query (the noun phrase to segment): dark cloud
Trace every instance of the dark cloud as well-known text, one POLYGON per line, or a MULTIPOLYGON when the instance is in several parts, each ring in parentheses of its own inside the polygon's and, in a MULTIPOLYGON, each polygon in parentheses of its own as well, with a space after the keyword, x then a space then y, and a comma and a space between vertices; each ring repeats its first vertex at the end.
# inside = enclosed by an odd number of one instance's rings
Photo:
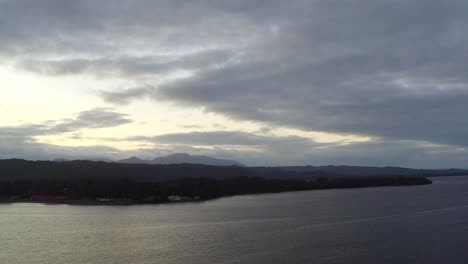
POLYGON ((165 85, 153 92, 154 98, 176 101, 191 106, 203 106, 208 111, 224 114, 235 119, 268 122, 276 125, 297 127, 301 129, 378 137, 395 140, 420 140, 445 144, 468 145, 465 134, 468 128, 466 103, 468 99, 468 81, 465 62, 468 58, 465 45, 468 35, 463 29, 468 25, 468 19, 461 10, 467 10, 468 4, 464 1, 441 2, 437 1, 394 1, 390 2, 362 1, 335 2, 331 1, 317 1, 309 8, 305 8, 279 28, 277 34, 251 47, 241 63, 214 70, 201 72, 195 77, 165 85))
POLYGON ((109 76, 125 77, 133 78, 148 75, 154 76, 168 74, 178 70, 205 70, 215 66, 228 62, 235 54, 228 50, 209 50, 205 51, 200 51, 188 54, 180 54, 153 56, 129 56, 117 58, 75 59, 33 60, 22 60, 16 65, 21 68, 30 71, 48 75, 92 74, 100 77, 109 76))
POLYGON ((150 86, 144 86, 142 87, 137 87, 123 90, 119 91, 102 91, 101 90, 100 95, 105 101, 110 103, 122 105, 127 104, 131 101, 137 98, 141 98, 146 96, 149 92, 150 93, 153 88, 150 86))
POLYGON ((100 94, 104 100, 104 101, 115 104, 127 104, 131 101, 137 98, 145 97, 146 96, 148 92, 148 88, 142 88, 138 87, 140 88, 135 88, 127 89, 120 91, 101 91, 100 94))
POLYGON ((13 57, 28 68, 54 74, 63 74, 93 70, 99 71, 108 69, 116 71, 133 73, 164 70, 176 67, 202 67, 225 60, 230 51, 226 49, 241 42, 245 38, 244 31, 250 27, 242 18, 218 8, 212 4, 181 1, 119 1, 111 3, 82 0, 70 3, 54 0, 35 2, 18 0, 20 1, 0 1, 0 27, 2 47, 0 56, 13 57))

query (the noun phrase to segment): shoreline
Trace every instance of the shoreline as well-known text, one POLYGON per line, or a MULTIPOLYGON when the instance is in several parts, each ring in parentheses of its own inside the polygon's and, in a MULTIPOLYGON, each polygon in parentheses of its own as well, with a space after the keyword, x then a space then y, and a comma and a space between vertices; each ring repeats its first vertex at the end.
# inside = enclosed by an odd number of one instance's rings
POLYGON ((216 197, 204 198, 181 197, 181 200, 169 200, 147 201, 141 201, 129 199, 116 199, 108 201, 102 201, 86 199, 55 200, 43 200, 21 199, 0 199, 0 204, 32 203, 51 205, 67 205, 90 206, 119 206, 142 205, 155 205, 170 204, 193 203, 203 202, 222 198, 238 196, 251 195, 271 194, 280 193, 322 190, 339 189, 355 189, 364 188, 387 187, 419 186, 424 185, 429 185, 433 183, 430 179, 424 178, 428 181, 418 183, 386 184, 371 186, 344 186, 328 187, 304 189, 285 190, 281 191, 263 192, 242 193, 222 195, 216 197))

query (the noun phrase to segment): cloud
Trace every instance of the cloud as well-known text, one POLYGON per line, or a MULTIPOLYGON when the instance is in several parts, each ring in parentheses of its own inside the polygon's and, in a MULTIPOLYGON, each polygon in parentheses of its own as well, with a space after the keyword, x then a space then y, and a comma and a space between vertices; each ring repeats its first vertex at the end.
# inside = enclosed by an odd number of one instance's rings
POLYGON ((368 142, 352 143, 316 143, 308 138, 298 137, 265 136, 237 131, 223 131, 221 132, 201 132, 168 134, 151 137, 141 137, 106 139, 108 141, 140 141, 154 143, 154 147, 148 146, 132 150, 122 150, 104 145, 76 147, 72 146, 61 146, 39 142, 32 137, 22 136, 14 136, 10 134, 0 133, 0 159, 13 157, 29 159, 53 159, 57 158, 80 159, 110 158, 115 160, 135 156, 149 158, 182 152, 200 155, 204 155, 235 160, 251 166, 306 165, 359 165, 382 166, 403 166, 417 168, 432 168, 465 167, 468 160, 468 150, 448 145, 436 145, 418 141, 391 141, 379 140, 368 142))
POLYGON ((25 124, 16 126, 0 127, 0 136, 5 137, 9 137, 28 138, 33 136, 62 134, 69 132, 76 132, 82 129, 93 129, 113 127, 134 122, 128 118, 126 114, 115 112, 108 108, 95 108, 90 110, 79 112, 75 118, 62 119, 54 121, 55 120, 48 121, 41 124, 25 124))
POLYGON ((75 119, 65 119, 60 121, 54 125, 49 128, 48 133, 53 133, 51 134, 75 131, 83 128, 92 129, 113 127, 125 124, 131 123, 133 121, 128 118, 126 114, 115 112, 108 108, 95 108, 95 109, 84 111, 79 113, 75 119))
POLYGON ((397 140, 421 140, 444 144, 468 145, 464 132, 468 126, 464 116, 468 115, 465 104, 468 98, 468 79, 466 75, 466 47, 468 19, 463 11, 468 8, 466 1, 403 1, 381 2, 362 0, 343 3, 324 1, 303 2, 297 1, 287 5, 280 1, 259 2, 203 1, 198 4, 161 1, 125 4, 125 13, 109 4, 84 1, 69 4, 47 1, 39 5, 21 1, 3 1, 2 15, 5 25, 15 23, 15 32, 5 26, 4 45, 8 56, 12 54, 23 68, 46 74, 84 74, 125 76, 137 85, 133 88, 99 93, 106 102, 121 104, 149 96, 153 98, 198 107, 236 119, 270 123, 276 126, 294 127, 307 130, 378 137, 397 140), (190 69, 196 72, 193 77, 164 84, 146 85, 149 77, 167 74, 181 69, 190 69), (180 13, 167 10, 185 10, 180 13), (26 17, 19 22, 16 17, 26 17), (31 23, 35 18, 41 23, 31 23))
POLYGON ((235 160, 251 166, 306 165, 338 165, 403 166, 417 168, 434 168, 465 167, 468 160, 468 150, 451 145, 431 144, 427 142, 410 140, 402 141, 376 139, 368 142, 351 142, 317 143, 309 138, 297 136, 279 136, 271 135, 267 136, 238 131, 214 131, 208 132, 173 133, 150 137, 144 136, 137 136, 128 138, 106 139, 118 141, 138 141, 151 143, 156 147, 153 152, 151 147, 145 149, 135 150, 134 154, 151 158, 152 153, 163 155, 182 152, 219 157, 235 160))
POLYGON ((231 57, 235 56, 232 51, 218 49, 220 50, 207 50, 184 54, 138 56, 138 55, 133 56, 127 55, 123 57, 111 58, 105 58, 103 57, 91 59, 77 58, 70 58, 47 60, 41 60, 37 59, 29 60, 27 59, 19 61, 17 65, 21 68, 29 71, 47 75, 59 75, 86 74, 95 75, 100 77, 107 76, 113 76, 135 78, 150 75, 154 76, 161 75, 167 75, 178 70, 199 70, 208 69, 228 62, 231 57))
MULTIPOLYGON (((174 101, 187 106, 204 107, 206 111, 220 113, 235 119, 270 123, 277 126, 294 127, 309 131, 323 131, 342 134, 353 134, 384 138, 388 140, 419 140, 437 143, 468 146, 468 141, 465 135, 468 128, 466 103, 468 99, 468 84, 465 46, 468 36, 462 29, 468 25, 468 19, 459 11, 468 7, 465 1, 453 1, 446 3, 435 1, 395 1, 384 3, 372 1, 357 1, 342 3, 317 1, 306 7, 285 24, 279 23, 279 31, 245 49, 244 60, 240 63, 222 68, 201 72, 192 78, 166 84, 151 93, 156 100, 174 101), (335 20, 329 19, 332 13, 335 20)), ((285 14, 291 11, 292 7, 284 9, 285 14)))
POLYGON ((57 158, 74 159, 89 159, 107 157, 115 157, 120 151, 120 150, 107 146, 100 145, 94 146, 60 146, 52 144, 42 143, 38 142, 32 138, 8 137, 6 138, 0 135, 0 159, 20 158, 34 160, 52 160, 57 158))
MULTIPOLYGON (((288 149, 297 161, 307 162, 302 157, 327 157, 329 161, 342 162, 360 161, 369 164, 381 163, 383 158, 405 163, 398 155, 419 164, 432 164, 411 159, 418 156, 438 164, 436 157, 452 165, 451 160, 466 160, 466 153, 458 150, 467 147, 468 85, 466 44, 468 39, 468 1, 405 0, 385 1, 361 0, 340 2, 327 0, 305 1, 172 1, 69 1, 48 0, 40 1, 0 1, 0 58, 3 63, 38 73, 57 76, 77 74, 125 79, 130 86, 125 89, 106 90, 98 93, 106 102, 120 105, 146 98, 174 103, 180 106, 202 108, 207 112, 214 112, 235 120, 250 120, 269 127, 292 127, 303 130, 370 136, 376 141, 332 146, 326 151, 309 153, 305 150, 288 149), (190 76, 166 82, 160 81, 180 70, 190 71, 190 76)), ((225 145, 264 145, 274 153, 280 153, 278 139, 299 148, 294 138, 272 139, 257 135, 246 135, 239 132, 224 134, 209 134, 201 133, 163 135, 151 139, 173 144, 213 144, 222 153, 228 149, 225 145)), ((61 133, 87 128, 110 127, 131 122, 127 117, 102 109, 71 120, 62 120, 53 125, 40 124, 1 128, 2 134, 35 135, 47 133, 61 133)))
POLYGON ((151 91, 152 87, 146 87, 140 87, 132 88, 120 91, 102 91, 101 90, 100 95, 104 100, 104 101, 115 104, 122 105, 128 104, 131 100, 138 98, 144 97, 151 91))
POLYGON ((95 129, 113 127, 129 123, 133 121, 128 118, 126 114, 115 112, 108 108, 95 108, 90 110, 79 112, 75 118, 71 118, 58 120, 51 120, 38 124, 26 124, 14 126, 0 127, 0 159, 11 158, 38 159, 72 158, 76 159, 85 158, 119 157, 120 150, 115 148, 103 145, 87 146, 62 146, 41 142, 35 137, 49 135, 59 135, 67 133, 71 133, 68 137, 77 140, 84 138, 86 136, 81 131, 84 129, 95 129))
POLYGON ((204 127, 201 125, 179 125, 178 127, 185 129, 200 129, 204 127))
POLYGON ((0 127, 0 136, 5 137, 19 137, 17 138, 28 137, 34 135, 41 135, 45 133, 45 131, 49 128, 45 125, 39 124, 29 124, 25 125, 11 126, 4 127, 0 127))
POLYGON ((200 132, 195 132, 166 134, 150 137, 145 137, 137 136, 124 139, 124 140, 145 141, 166 144, 174 144, 195 145, 199 146, 203 145, 210 146, 224 146, 228 145, 249 146, 259 146, 273 144, 294 144, 298 142, 301 144, 307 144, 310 146, 319 144, 307 138, 295 136, 263 136, 245 132, 235 131, 222 131, 200 132))

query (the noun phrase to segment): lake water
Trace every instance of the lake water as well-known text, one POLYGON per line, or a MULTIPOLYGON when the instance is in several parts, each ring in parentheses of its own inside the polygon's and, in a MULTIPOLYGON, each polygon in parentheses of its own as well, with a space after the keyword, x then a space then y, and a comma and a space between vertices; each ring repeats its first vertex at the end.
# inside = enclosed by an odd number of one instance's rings
POLYGON ((164 264, 213 263, 378 263, 468 263, 468 177, 433 178, 435 184, 420 186, 325 190, 230 197, 206 202, 181 204, 132 206, 84 206, 25 204, 0 204, 0 264, 75 264, 160 263, 164 264))

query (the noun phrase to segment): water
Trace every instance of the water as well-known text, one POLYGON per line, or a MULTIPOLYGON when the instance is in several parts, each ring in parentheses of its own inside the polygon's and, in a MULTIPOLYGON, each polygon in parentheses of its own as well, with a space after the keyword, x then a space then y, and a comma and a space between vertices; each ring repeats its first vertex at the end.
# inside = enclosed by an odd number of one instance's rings
POLYGON ((0 264, 33 264, 136 263, 339 263, 468 263, 468 177, 434 178, 434 185, 399 187, 388 187, 336 190, 326 190, 260 195, 238 196, 199 203, 134 206, 82 206, 27 204, 0 205, 0 264))

